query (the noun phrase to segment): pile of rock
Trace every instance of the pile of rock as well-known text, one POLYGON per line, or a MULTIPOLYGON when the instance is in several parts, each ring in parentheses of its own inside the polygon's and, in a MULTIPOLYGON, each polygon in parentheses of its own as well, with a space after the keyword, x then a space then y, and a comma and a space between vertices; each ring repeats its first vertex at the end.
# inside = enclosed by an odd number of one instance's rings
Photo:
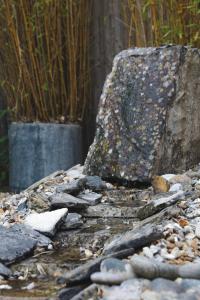
MULTIPOLYGON (((163 175, 164 180, 168 180, 168 192, 161 192, 152 196, 152 199, 137 210, 137 217, 143 221, 138 222, 134 229, 112 238, 104 245, 102 257, 92 261, 72 271, 65 274, 61 279, 69 285, 79 285, 90 281, 94 283, 82 291, 71 299, 89 299, 89 297, 96 299, 133 299, 163 299, 165 294, 165 299, 180 299, 181 296, 185 299, 198 299, 200 295, 200 238, 199 234, 200 230, 200 210, 199 167, 194 171, 190 171, 180 175, 170 174, 163 175), (119 260, 119 258, 125 258, 125 260, 119 260), (175 189, 175 185, 179 188, 175 189)), ((154 181, 154 190, 163 187, 160 183, 161 179, 154 181)), ((60 298, 65 299, 63 295, 68 295, 72 288, 68 288, 61 292, 60 298)))
POLYGON ((164 292, 168 298, 173 296, 176 300, 185 293, 184 299, 192 299, 199 296, 200 271, 200 262, 199 258, 200 250, 200 166, 182 174, 167 174, 154 178, 153 185, 144 189, 134 188, 130 189, 118 186, 114 186, 101 180, 99 176, 87 176, 82 174, 82 167, 78 166, 68 171, 57 172, 37 183, 18 195, 8 195, 1 200, 0 217, 0 238, 2 242, 0 246, 0 275, 3 281, 0 285, 1 289, 11 288, 12 278, 19 279, 22 275, 13 270, 12 264, 29 256, 34 255, 43 249, 47 251, 54 251, 54 239, 62 241, 65 231, 71 242, 82 235, 77 235, 79 229, 93 222, 97 225, 99 220, 104 220, 106 231, 102 231, 100 241, 97 234, 90 245, 86 248, 86 236, 83 234, 83 247, 85 263, 80 262, 80 266, 70 271, 63 268, 56 276, 58 285, 68 285, 59 294, 59 299, 88 299, 89 295, 95 299, 122 299, 126 293, 126 299, 162 299, 164 292), (122 232, 116 230, 117 235, 113 235, 107 224, 111 224, 117 220, 127 226, 128 231, 122 232))
POLYGON ((8 266, 25 258, 34 254, 39 247, 48 250, 53 250, 53 241, 49 238, 53 238, 58 231, 66 231, 79 228, 83 225, 82 215, 79 213, 91 206, 98 204, 101 200, 103 194, 97 193, 110 187, 111 185, 105 183, 97 176, 88 176, 82 175, 82 166, 77 166, 69 170, 57 172, 43 179, 19 194, 15 195, 5 194, 0 203, 0 240, 2 241, 0 244, 0 274, 1 278, 16 278, 16 274, 12 274, 8 266))

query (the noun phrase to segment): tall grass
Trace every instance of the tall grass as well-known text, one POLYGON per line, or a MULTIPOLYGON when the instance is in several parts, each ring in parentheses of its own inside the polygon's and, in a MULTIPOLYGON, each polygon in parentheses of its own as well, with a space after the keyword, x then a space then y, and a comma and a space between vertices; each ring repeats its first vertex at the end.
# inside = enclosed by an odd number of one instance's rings
POLYGON ((0 5, 0 24, 1 28, 0 33, 0 81, 6 95, 8 106, 12 113, 12 119, 17 121, 30 122, 36 121, 49 122, 80 122, 83 117, 88 99, 89 66, 88 61, 88 50, 90 11, 90 0, 1 0, 0 5))
POLYGON ((123 0, 122 2, 123 16, 128 29, 128 42, 129 46, 133 45, 145 47, 146 46, 158 46, 164 44, 175 44, 190 45, 196 47, 200 47, 200 0, 123 0))

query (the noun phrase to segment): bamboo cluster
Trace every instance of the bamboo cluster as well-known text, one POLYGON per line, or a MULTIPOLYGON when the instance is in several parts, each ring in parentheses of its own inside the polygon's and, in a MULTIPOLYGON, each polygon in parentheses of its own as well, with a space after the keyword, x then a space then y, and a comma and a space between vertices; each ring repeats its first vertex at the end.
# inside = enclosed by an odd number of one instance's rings
POLYGON ((27 122, 41 121, 42 122, 81 122, 84 114, 88 97, 89 67, 88 60, 88 56, 90 9, 90 0, 0 0, 0 41, 1 45, 0 50, 0 79, 13 120, 27 122))
POLYGON ((128 42, 129 46, 135 45, 139 47, 154 46, 158 46, 166 44, 171 44, 190 45, 196 47, 200 47, 200 0, 122 0, 123 17, 128 33, 128 42))

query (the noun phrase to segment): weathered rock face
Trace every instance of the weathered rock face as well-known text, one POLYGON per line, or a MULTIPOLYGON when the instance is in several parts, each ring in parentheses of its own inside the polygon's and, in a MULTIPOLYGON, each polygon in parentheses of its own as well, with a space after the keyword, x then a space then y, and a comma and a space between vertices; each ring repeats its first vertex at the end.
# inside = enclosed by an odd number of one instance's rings
POLYGON ((112 71, 105 83, 103 93, 101 97, 97 119, 97 129, 95 139, 89 151, 85 164, 84 173, 91 175, 98 175, 104 178, 124 179, 130 181, 149 181, 154 174, 176 172, 190 167, 200 161, 200 106, 200 86, 199 82, 200 74, 200 53, 198 49, 180 46, 168 46, 159 48, 135 48, 123 51, 115 57, 112 71))

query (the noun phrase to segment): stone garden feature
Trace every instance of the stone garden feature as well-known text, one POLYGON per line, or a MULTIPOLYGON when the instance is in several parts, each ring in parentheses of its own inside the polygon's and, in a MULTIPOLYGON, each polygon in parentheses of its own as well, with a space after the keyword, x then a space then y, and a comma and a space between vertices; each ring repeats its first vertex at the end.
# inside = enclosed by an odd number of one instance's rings
POLYGON ((200 158, 199 148, 200 144, 200 111, 199 107, 200 99, 200 87, 199 83, 200 71, 200 53, 198 49, 180 46, 167 46, 158 48, 134 48, 123 51, 116 56, 114 60, 112 71, 107 78, 101 98, 98 112, 96 136, 86 159, 84 172, 89 175, 98 175, 107 179, 148 182, 155 175, 172 172, 179 172, 184 169, 189 168, 199 162, 200 158))

